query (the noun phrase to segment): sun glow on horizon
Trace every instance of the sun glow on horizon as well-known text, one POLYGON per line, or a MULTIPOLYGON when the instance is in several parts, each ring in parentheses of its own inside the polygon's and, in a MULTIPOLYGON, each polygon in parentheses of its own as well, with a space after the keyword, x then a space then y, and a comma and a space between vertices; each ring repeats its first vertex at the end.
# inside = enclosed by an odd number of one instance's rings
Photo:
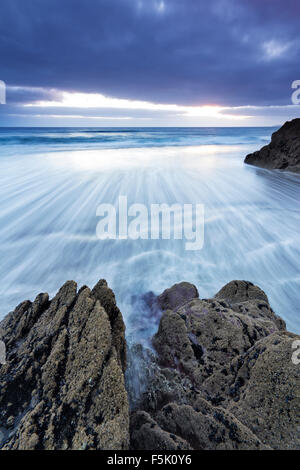
POLYGON ((58 108, 105 109, 138 110, 168 112, 178 116, 195 118, 196 117, 211 117, 221 119, 227 119, 242 120, 251 116, 226 114, 224 111, 230 108, 216 105, 188 106, 173 104, 154 103, 146 101, 133 100, 110 97, 97 93, 84 93, 80 92, 56 91, 54 100, 43 100, 30 103, 24 105, 25 107, 58 108))

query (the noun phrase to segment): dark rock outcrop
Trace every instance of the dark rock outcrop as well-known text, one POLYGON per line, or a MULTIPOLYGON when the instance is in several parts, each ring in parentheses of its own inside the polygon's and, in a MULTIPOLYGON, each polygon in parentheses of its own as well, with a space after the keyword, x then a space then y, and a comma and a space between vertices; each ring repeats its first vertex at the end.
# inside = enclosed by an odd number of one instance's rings
POLYGON ((46 294, 40 294, 33 303, 27 301, 22 303, 1 322, 2 335, 7 351, 7 364, 0 367, 0 448, 5 449, 127 449, 129 445, 129 411, 127 394, 124 383, 124 372, 126 365, 125 328, 121 313, 116 305, 114 294, 108 287, 105 281, 99 281, 92 291, 84 285, 77 293, 77 286, 74 281, 66 282, 51 302, 46 294))
POLYGON ((198 290, 195 286, 187 282, 182 282, 177 284, 176 284, 170 288, 165 290, 162 294, 157 297, 157 301, 159 306, 163 311, 168 309, 175 310, 184 303, 196 298, 199 298, 198 290))
MULTIPOLYGON (((158 331, 152 341, 158 357, 152 358, 150 353, 139 352, 145 363, 140 368, 154 371, 147 376, 147 387, 143 392, 131 419, 131 446, 136 449, 155 449, 154 445, 159 445, 161 449, 208 449, 300 449, 300 367, 292 364, 292 343, 298 337, 286 332, 284 321, 275 314, 269 304, 266 294, 256 286, 246 281, 233 281, 220 290, 214 299, 182 298, 175 306, 175 310, 166 310, 162 315, 158 331)), ((175 285, 171 291, 177 290, 175 285)))
POLYGON ((286 122, 279 130, 272 134, 271 144, 265 146, 260 150, 246 156, 244 163, 264 168, 286 170, 299 173, 300 171, 300 117, 291 121, 286 122))
POLYGON ((257 436, 274 449, 300 449, 300 367, 292 362, 292 342, 300 337, 284 331, 280 331, 260 340, 241 357, 236 357, 226 369, 226 373, 222 377, 219 372, 205 383, 206 390, 210 396, 217 395, 222 398, 222 405, 257 436))
POLYGON ((154 352, 138 344, 130 347, 126 354, 125 327, 113 293, 104 280, 100 280, 92 290, 85 286, 78 291, 75 281, 66 282, 51 302, 47 294, 41 294, 32 302, 24 301, 0 323, 0 331, 7 350, 6 364, 0 365, 0 449, 97 449, 120 450, 130 448, 140 450, 243 449, 300 449, 300 367, 292 362, 293 342, 300 337, 286 331, 285 322, 273 312, 266 295, 260 288, 247 281, 232 281, 225 286, 211 299, 200 299, 196 287, 185 282, 175 285, 156 298, 152 293, 149 297, 156 316, 159 308, 161 317, 158 330, 153 339, 154 352), (127 391, 124 376, 126 369, 127 391))

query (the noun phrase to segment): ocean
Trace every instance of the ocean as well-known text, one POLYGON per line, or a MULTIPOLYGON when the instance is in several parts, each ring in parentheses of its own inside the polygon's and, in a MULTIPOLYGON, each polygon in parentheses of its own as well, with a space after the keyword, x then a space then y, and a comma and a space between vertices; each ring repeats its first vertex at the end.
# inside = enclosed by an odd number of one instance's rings
POLYGON ((243 160, 246 155, 268 143, 275 128, 0 128, 0 260, 0 319, 24 299, 33 300, 39 292, 48 292, 52 297, 66 280, 73 279, 80 285, 92 286, 101 278, 105 278, 114 291, 127 326, 128 341, 145 341, 157 328, 158 319, 152 317, 142 296, 150 291, 158 294, 175 283, 185 280, 196 284, 201 298, 210 298, 225 284, 234 279, 248 280, 260 286, 267 294, 274 311, 285 319, 289 330, 300 333, 299 297, 300 278, 299 274, 300 258, 299 230, 300 226, 300 177, 294 174, 261 169, 244 165, 243 160), (147 208, 152 204, 202 204, 204 208, 204 244, 201 250, 188 252, 185 248, 185 240, 164 239, 112 240, 99 240, 95 234, 99 218, 96 213, 99 204, 117 204, 120 195, 128 198, 128 204, 144 204, 147 208))

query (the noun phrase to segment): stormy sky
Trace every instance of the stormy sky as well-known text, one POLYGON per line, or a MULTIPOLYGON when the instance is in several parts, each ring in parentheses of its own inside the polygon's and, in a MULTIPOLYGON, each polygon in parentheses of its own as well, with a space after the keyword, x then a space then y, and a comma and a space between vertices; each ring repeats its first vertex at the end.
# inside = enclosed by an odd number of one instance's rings
POLYGON ((0 125, 79 125, 103 126, 208 125, 277 125, 286 120, 300 115, 300 107, 291 104, 292 82, 300 78, 300 1, 294 0, 76 0, 0 0, 0 79, 6 83, 6 105, 0 105, 0 125))

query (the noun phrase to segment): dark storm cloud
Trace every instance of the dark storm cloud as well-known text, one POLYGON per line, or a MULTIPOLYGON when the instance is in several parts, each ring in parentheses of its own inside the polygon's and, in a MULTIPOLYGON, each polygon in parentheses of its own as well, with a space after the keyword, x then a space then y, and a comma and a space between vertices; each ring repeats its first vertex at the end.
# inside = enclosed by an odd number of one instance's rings
MULTIPOLYGON (((89 92, 98 92, 118 97, 168 103, 188 104, 255 105, 286 104, 290 102, 291 82, 296 79, 300 79, 299 60, 300 43, 299 18, 300 9, 298 0, 273 1, 243 0, 216 0, 212 1, 176 0, 1 0, 0 13, 0 78, 10 85, 51 88, 89 92)), ((46 98, 33 89, 22 93, 12 89, 11 96, 14 103, 46 98)))
POLYGON ((60 100, 60 93, 53 90, 49 89, 30 87, 7 86, 6 94, 7 96, 7 101, 10 105, 21 104, 25 104, 29 102, 46 101, 60 100))

